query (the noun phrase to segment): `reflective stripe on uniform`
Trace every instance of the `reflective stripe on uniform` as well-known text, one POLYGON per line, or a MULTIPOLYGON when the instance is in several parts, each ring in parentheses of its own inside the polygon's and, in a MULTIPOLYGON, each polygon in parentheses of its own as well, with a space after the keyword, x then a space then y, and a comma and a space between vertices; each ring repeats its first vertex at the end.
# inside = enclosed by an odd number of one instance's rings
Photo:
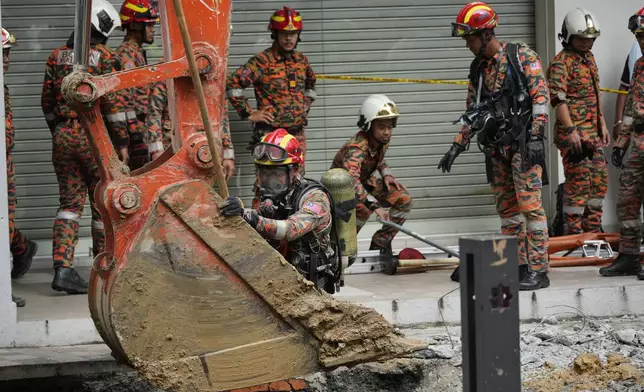
POLYGON ((223 159, 229 159, 234 160, 234 149, 228 148, 227 148, 223 150, 223 159))
POLYGON ((124 122, 128 119, 127 118, 125 113, 117 113, 113 114, 107 114, 106 117, 107 121, 111 123, 118 122, 124 122))
POLYGON ((641 221, 638 219, 634 220, 621 221, 619 225, 623 228, 629 229, 630 228, 639 228, 641 225, 641 221))
POLYGON ((92 228, 102 230, 104 230, 104 223, 101 221, 97 221, 93 220, 92 223, 92 228))
POLYGON ((390 210, 390 216, 393 218, 406 218, 406 217, 408 214, 408 212, 406 211, 392 210, 390 210))
POLYGON ((597 207, 602 207, 604 202, 604 200, 602 199, 588 199, 587 204, 588 206, 597 207))
POLYGON ((545 221, 527 221, 527 230, 530 231, 544 231, 548 229, 548 224, 547 220, 543 220, 545 221))
POLYGON ((68 220, 78 221, 80 217, 79 215, 73 212, 69 211, 59 211, 56 216, 55 219, 68 220))
POLYGON ((563 206, 563 213, 573 215, 583 215, 585 210, 585 207, 570 206, 563 206))
POLYGON ((310 97, 311 99, 315 99, 317 98, 317 94, 315 90, 310 89, 306 89, 304 93, 304 96, 310 97))
POLYGON ((229 98, 234 97, 240 97, 244 96, 244 92, 243 89, 230 89, 232 90, 227 90, 227 94, 229 98))
POLYGON ((159 141, 152 143, 148 144, 148 149, 149 153, 153 153, 164 150, 164 146, 162 142, 160 141, 159 141))
POLYGON ((516 225, 525 222, 525 218, 522 214, 518 214, 507 218, 502 218, 501 221, 501 225, 504 226, 516 225))
POLYGON ((281 240, 285 238, 286 237, 287 231, 288 221, 286 220, 278 220, 276 226, 276 230, 275 239, 277 240, 281 240))
POLYGON ((624 116, 623 119, 623 125, 632 125, 633 123, 633 117, 629 116, 624 116))
POLYGON ((393 173, 390 168, 385 168, 380 172, 382 177, 385 178, 383 177, 390 175, 388 176, 393 176, 393 173))
POLYGON ((548 114, 549 112, 547 106, 544 104, 536 104, 532 106, 532 114, 535 115, 544 114, 548 114))

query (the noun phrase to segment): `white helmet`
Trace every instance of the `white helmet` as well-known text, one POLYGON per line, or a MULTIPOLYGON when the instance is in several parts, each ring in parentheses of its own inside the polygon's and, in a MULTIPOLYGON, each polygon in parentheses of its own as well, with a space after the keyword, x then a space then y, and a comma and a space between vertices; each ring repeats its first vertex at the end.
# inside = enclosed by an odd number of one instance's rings
POLYGON ((366 98, 362 105, 359 113, 360 117, 358 124, 359 127, 366 131, 370 130, 371 122, 376 119, 394 119, 394 128, 396 125, 396 120, 399 116, 399 112, 395 103, 386 96, 381 94, 375 94, 366 98))
POLYGON ((91 24, 99 33, 108 38, 115 29, 121 27, 121 20, 118 12, 111 3, 105 0, 92 0, 91 24))
POLYGON ((578 36, 582 38, 596 38, 600 36, 600 27, 597 18, 589 11, 583 8, 576 8, 567 14, 564 20, 559 38, 566 44, 570 44, 570 38, 573 36, 578 36))
POLYGON ((5 29, 3 27, 1 31, 2 35, 2 47, 3 49, 7 49, 13 47, 16 43, 16 39, 14 35, 5 29))

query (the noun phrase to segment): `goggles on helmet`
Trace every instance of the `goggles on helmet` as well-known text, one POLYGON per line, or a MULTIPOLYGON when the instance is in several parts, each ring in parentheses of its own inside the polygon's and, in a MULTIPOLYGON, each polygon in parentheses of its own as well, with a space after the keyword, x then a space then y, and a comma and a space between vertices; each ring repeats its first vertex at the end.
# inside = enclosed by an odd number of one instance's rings
POLYGON ((474 31, 469 25, 462 23, 451 23, 452 27, 452 37, 462 37, 469 34, 473 33, 474 31))
POLYGON ((638 15, 634 15, 629 18, 628 25, 628 29, 632 31, 640 30, 644 29, 643 25, 644 20, 644 16, 638 15))
POLYGON ((266 143, 260 142, 254 147, 253 152, 253 157, 257 160, 263 160, 265 156, 269 161, 278 163, 285 161, 288 157, 287 151, 283 148, 277 145, 266 143))

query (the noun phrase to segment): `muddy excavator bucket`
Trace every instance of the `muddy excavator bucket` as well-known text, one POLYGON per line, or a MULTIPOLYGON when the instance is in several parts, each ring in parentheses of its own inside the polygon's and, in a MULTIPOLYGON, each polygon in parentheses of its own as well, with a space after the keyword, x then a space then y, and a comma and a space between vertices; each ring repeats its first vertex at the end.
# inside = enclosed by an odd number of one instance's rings
POLYGON ((219 131, 226 104, 224 87, 232 0, 169 0, 161 4, 162 31, 165 48, 165 63, 98 77, 83 73, 82 67, 66 78, 64 96, 78 107, 101 173, 101 182, 94 193, 105 225, 107 242, 105 251, 96 257, 90 281, 89 307, 97 329, 117 359, 132 366, 156 387, 176 391, 221 391, 277 381, 339 366, 399 356, 424 347, 420 342, 403 339, 376 310, 338 300, 317 290, 239 217, 225 218, 219 215, 218 205, 223 199, 212 185, 221 174, 214 158, 220 154, 203 130, 206 122, 219 131), (102 119, 97 100, 105 93, 168 78, 176 148, 132 174, 117 158, 102 119), (185 11, 188 31, 197 62, 188 59, 182 43, 177 6, 185 11), (197 89, 191 78, 191 65, 197 64, 209 121, 202 121, 197 89))

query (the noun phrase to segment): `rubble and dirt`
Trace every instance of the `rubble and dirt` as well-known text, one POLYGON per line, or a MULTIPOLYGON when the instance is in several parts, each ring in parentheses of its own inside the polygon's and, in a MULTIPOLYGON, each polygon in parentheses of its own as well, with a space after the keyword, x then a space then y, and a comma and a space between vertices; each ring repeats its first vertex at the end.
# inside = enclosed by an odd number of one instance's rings
MULTIPOLYGON (((523 392, 644 392, 644 317, 627 317, 608 319, 594 319, 583 317, 572 320, 557 316, 545 319, 538 323, 525 324, 521 326, 521 355, 523 392)), ((404 358, 363 364, 352 367, 340 367, 330 372, 307 375, 305 379, 309 386, 308 392, 462 392, 462 375, 460 326, 435 327, 404 329, 400 330, 405 336, 424 341, 428 348, 404 358)), ((152 387, 133 372, 84 378, 59 378, 42 383, 50 392, 164 392, 152 387)), ((0 382, 0 390, 38 391, 42 389, 24 387, 30 380, 21 380, 19 387, 0 382)))

